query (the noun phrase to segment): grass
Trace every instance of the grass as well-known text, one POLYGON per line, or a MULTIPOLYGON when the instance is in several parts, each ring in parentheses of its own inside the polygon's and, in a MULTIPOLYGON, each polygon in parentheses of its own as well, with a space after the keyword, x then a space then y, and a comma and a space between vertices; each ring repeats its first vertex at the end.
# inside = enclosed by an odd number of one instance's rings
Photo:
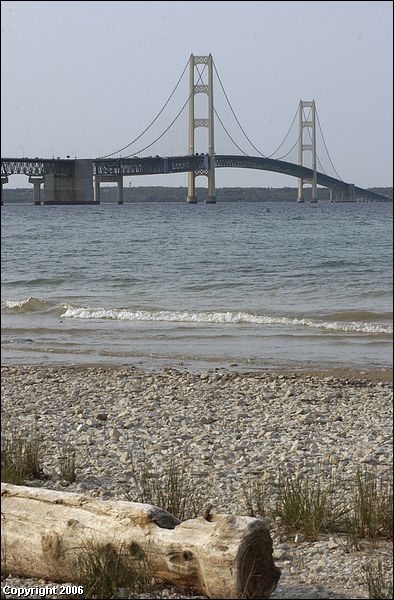
MULTIPOLYGON (((40 444, 37 440, 25 438, 22 434, 11 434, 2 434, 1 445, 1 481, 18 485, 33 479, 43 478, 44 474, 40 466, 40 462, 39 457, 41 453, 41 448, 40 444)), ((76 456, 75 449, 67 447, 59 460, 59 474, 62 479, 72 483, 76 480, 76 456)))
POLYGON ((320 532, 335 532, 348 533, 355 537, 375 540, 379 538, 393 540, 393 494, 392 479, 380 478, 373 472, 366 469, 357 472, 354 480, 350 485, 353 489, 353 497, 346 502, 341 495, 341 490, 349 487, 349 482, 331 472, 329 475, 323 471, 301 477, 281 474, 274 498, 268 494, 262 482, 258 479, 251 480, 244 487, 244 507, 250 516, 264 518, 279 517, 281 528, 290 533, 303 533, 309 540, 315 540, 320 532))
POLYGON ((134 482, 137 489, 136 495, 129 491, 125 495, 131 500, 154 505, 167 511, 176 517, 181 521, 195 517, 202 513, 203 509, 206 504, 206 499, 200 491, 200 484, 182 464, 180 460, 172 455, 159 476, 147 468, 143 461, 139 468, 132 460, 132 470, 134 482))
POLYGON ((258 479, 255 478, 248 481, 242 487, 244 502, 243 500, 242 506, 249 516, 257 518, 263 518, 269 515, 267 496, 268 496, 265 485, 258 479))
POLYGON ((375 540, 380 537, 393 540, 393 489, 392 480, 381 480, 372 472, 367 469, 362 472, 359 470, 356 475, 356 483, 353 500, 354 510, 354 519, 353 521, 354 533, 360 537, 375 540))
POLYGON ((76 478, 76 454, 75 449, 71 448, 66 448, 64 453, 59 460, 60 466, 59 470, 59 474, 62 479, 67 481, 71 483, 75 482, 76 478))
POLYGON ((363 581, 368 590, 368 598, 373 599, 389 599, 393 598, 393 582, 389 567, 385 568, 379 559, 376 563, 366 565, 363 570, 363 581))
POLYGON ((302 531, 309 539, 316 539, 318 533, 325 528, 329 515, 329 499, 328 492, 323 487, 320 480, 316 482, 307 479, 303 480, 297 477, 286 477, 279 484, 279 490, 274 515, 280 517, 282 524, 287 531, 292 532, 298 532, 302 531))
POLYGON ((27 439, 20 435, 2 435, 1 458, 1 481, 18 485, 23 484, 24 481, 39 478, 43 475, 39 465, 39 453, 40 447, 39 442, 35 440, 27 439))
POLYGON ((99 599, 109 599, 121 597, 132 598, 142 592, 147 592, 153 589, 153 579, 150 575, 146 559, 141 550, 136 544, 132 544, 128 547, 123 544, 108 543, 102 544, 91 540, 83 545, 78 554, 75 565, 75 578, 84 590, 83 598, 99 599))

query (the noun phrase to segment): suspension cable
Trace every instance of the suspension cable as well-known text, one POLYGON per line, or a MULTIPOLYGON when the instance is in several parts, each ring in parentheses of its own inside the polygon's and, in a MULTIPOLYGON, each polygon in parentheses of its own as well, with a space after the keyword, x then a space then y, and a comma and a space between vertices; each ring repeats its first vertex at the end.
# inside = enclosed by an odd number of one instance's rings
MULTIPOLYGON (((225 132, 229 138, 240 151, 240 152, 246 156, 249 154, 243 150, 235 141, 225 126, 216 109, 214 108, 215 115, 216 115, 225 132)), ((288 156, 296 146, 300 139, 302 134, 301 131, 298 137, 293 145, 287 153, 286 153, 275 160, 281 160, 288 156)), ((274 153, 269 156, 263 158, 271 158, 280 148, 283 144, 289 133, 294 123, 295 119, 297 115, 298 109, 297 109, 291 125, 285 137, 280 146, 276 149, 274 153)))
MULTIPOLYGON (((246 156, 248 156, 248 153, 241 149, 240 147, 235 141, 224 124, 216 109, 217 108, 214 108, 214 112, 223 128, 225 132, 234 145, 235 145, 240 152, 246 156)), ((196 68, 198 72, 199 76, 199 80, 202 80, 202 74, 199 69, 198 65, 196 65, 196 68)), ((215 66, 214 64, 215 70, 215 71, 219 79, 220 79, 215 66)), ((222 88, 223 90, 223 85, 222 88)))
POLYGON ((243 151, 240 147, 235 141, 231 135, 228 131, 218 113, 214 107, 214 112, 219 121, 223 128, 225 132, 230 139, 240 152, 246 156, 248 156, 248 152, 247 154, 244 150, 243 151))
POLYGON ((316 109, 316 114, 320 131, 322 136, 323 142, 325 148, 331 165, 333 169, 339 180, 344 181, 342 178, 338 173, 331 159, 331 157, 327 147, 325 139, 321 125, 319 117, 317 110, 316 109))
MULTIPOLYGON (((267 158, 271 158, 278 152, 285 142, 290 133, 295 121, 297 114, 297 108, 296 110, 293 119, 289 128, 281 143, 272 153, 267 156, 258 149, 253 143, 246 133, 237 117, 222 83, 220 76, 214 63, 215 72, 218 78, 221 87, 227 102, 234 117, 243 134, 251 145, 262 157, 267 158)), ((280 160, 288 155, 292 151, 296 144, 282 157, 276 160, 280 160)))
POLYGON ((253 143, 248 136, 242 126, 238 118, 235 113, 227 94, 225 90, 219 74, 216 67, 215 63, 213 63, 214 65, 215 72, 218 78, 221 87, 227 102, 234 117, 243 134, 251 145, 256 151, 260 155, 265 158, 269 158, 261 152, 253 143))
MULTIPOLYGON (((273 157, 279 150, 282 146, 286 140, 292 128, 298 113, 298 108, 297 108, 294 115, 293 119, 289 128, 284 138, 281 143, 273 153, 269 155, 268 159, 269 158, 273 157)), ((290 153, 293 148, 285 155, 286 156, 290 153)))
POLYGON ((172 98, 180 83, 188 66, 189 62, 188 60, 173 90, 165 103, 162 108, 156 116, 140 135, 133 140, 128 144, 121 148, 116 151, 106 155, 99 157, 101 159, 108 158, 117 154, 128 148, 141 138, 152 126, 157 120, 164 110, 172 98))
MULTIPOLYGON (((292 147, 291 147, 287 153, 280 157, 277 157, 276 160, 281 160, 289 155, 297 145, 300 141, 302 144, 302 135, 303 133, 302 128, 295 142, 292 147)), ((310 116, 311 108, 307 118, 308 120, 309 118, 309 114, 310 116)), ((297 108, 296 115, 297 115, 298 110, 297 108)), ((295 119, 294 117, 293 121, 293 123, 295 119)))
POLYGON ((293 150, 297 145, 301 137, 301 133, 293 145, 289 150, 288 152, 281 156, 276 158, 275 160, 282 160, 288 156, 293 150))
POLYGON ((320 160, 319 156, 316 151, 316 155, 317 161, 320 167, 322 173, 323 172, 326 176, 327 174, 327 173, 322 164, 320 160))
MULTIPOLYGON (((191 90, 189 96, 173 120, 167 128, 154 140, 148 145, 142 149, 137 152, 128 155, 122 158, 129 158, 133 157, 142 152, 143 152, 151 147, 164 136, 181 115, 188 103, 191 97, 195 90, 191 90)), ((201 75, 199 72, 199 77, 197 81, 200 81, 204 72, 206 64, 203 69, 201 75)))
POLYGON ((142 152, 143 152, 151 147, 164 136, 180 116, 187 105, 188 103, 188 98, 180 110, 175 117, 168 127, 154 140, 148 145, 143 148, 132 154, 130 154, 122 158, 128 158, 133 157, 137 155, 142 152))

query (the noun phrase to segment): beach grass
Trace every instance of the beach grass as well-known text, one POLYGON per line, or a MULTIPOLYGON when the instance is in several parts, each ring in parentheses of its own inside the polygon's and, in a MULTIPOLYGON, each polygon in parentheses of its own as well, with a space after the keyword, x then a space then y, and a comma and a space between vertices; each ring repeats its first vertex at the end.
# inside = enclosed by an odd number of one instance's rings
POLYGON ((1 481, 16 484, 21 484, 26 480, 38 479, 42 474, 39 463, 40 444, 37 440, 27 439, 20 434, 16 434, 2 433, 1 450, 1 481))

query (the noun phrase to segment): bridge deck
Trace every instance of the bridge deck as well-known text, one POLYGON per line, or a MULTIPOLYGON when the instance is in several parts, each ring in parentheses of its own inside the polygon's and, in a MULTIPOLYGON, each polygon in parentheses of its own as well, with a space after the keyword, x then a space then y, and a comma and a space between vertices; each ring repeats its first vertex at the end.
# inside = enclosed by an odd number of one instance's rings
MULTIPOLYGON (((166 157, 141 157, 102 159, 92 159, 93 169, 93 174, 100 176, 131 176, 188 172, 192 171, 202 174, 207 173, 210 163, 210 157, 206 154, 166 157)), ((51 174, 61 177, 74 177, 75 159, 49 159, 35 157, 37 158, 1 158, 1 174, 3 178, 15 174, 24 174, 30 176, 44 176, 51 174)), ((215 168, 243 168, 271 171, 310 181, 314 175, 312 169, 289 162, 262 157, 235 155, 215 155, 215 168)), ((331 189, 349 194, 353 185, 319 172, 317 172, 317 184, 331 189)), ((359 196, 370 197, 377 200, 387 199, 386 197, 359 187, 354 187, 355 193, 359 196)))

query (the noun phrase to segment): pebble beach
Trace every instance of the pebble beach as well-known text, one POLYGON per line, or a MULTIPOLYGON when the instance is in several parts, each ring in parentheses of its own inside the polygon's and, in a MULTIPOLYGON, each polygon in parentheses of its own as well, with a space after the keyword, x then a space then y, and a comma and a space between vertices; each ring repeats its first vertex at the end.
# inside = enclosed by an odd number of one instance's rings
MULTIPOLYGON (((357 470, 366 469, 388 481, 392 472, 392 370, 388 369, 370 371, 290 372, 215 370, 193 372, 171 367, 150 371, 128 366, 93 366, 2 366, 2 436, 16 434, 40 441, 41 464, 45 477, 28 484, 91 495, 103 499, 139 500, 136 472, 143 468, 158 478, 165 472, 171 460, 175 460, 196 484, 202 504, 211 504, 213 512, 247 514, 247 491, 257 479, 263 485, 267 498, 274 499, 281 477, 290 475, 308 479, 338 477, 341 497, 351 501, 357 470), (69 482, 65 476, 64 464, 75 451, 75 481, 69 482)), ((368 598, 368 592, 363 581, 363 567, 380 560, 388 570, 392 567, 392 544, 387 541, 353 543, 348 535, 328 532, 309 542, 302 534, 286 534, 274 518, 270 523, 276 565, 282 569, 282 576, 272 598, 368 598)), ((10 576, 2 584, 28 585, 10 576)), ((165 590, 162 597, 179 597, 165 590)))

